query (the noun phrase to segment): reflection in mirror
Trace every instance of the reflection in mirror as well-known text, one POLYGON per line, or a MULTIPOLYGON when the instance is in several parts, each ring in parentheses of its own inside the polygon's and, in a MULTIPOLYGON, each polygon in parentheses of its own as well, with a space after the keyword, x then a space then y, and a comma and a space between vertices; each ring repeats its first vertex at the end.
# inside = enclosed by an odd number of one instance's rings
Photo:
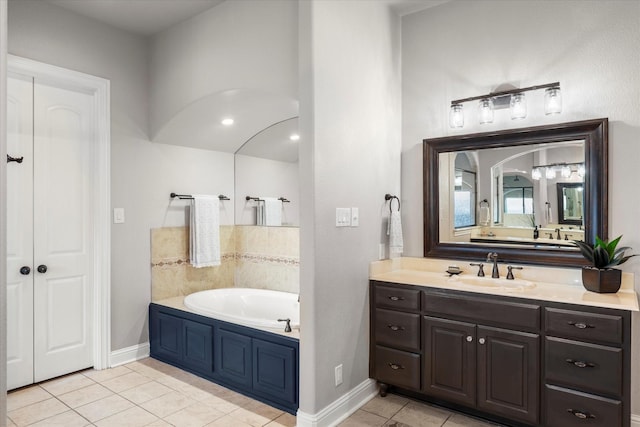
POLYGON ((561 265, 579 265, 583 264, 573 240, 595 241, 595 236, 607 235, 607 202, 606 195, 607 119, 596 120, 479 134, 424 140, 424 157, 425 256, 458 257, 480 260, 488 251, 496 251, 502 256, 500 260, 561 265))
POLYGON ((299 226, 298 135, 298 118, 294 117, 274 124, 260 131, 241 146, 234 155, 235 169, 235 225, 299 226), (247 196, 261 200, 246 200, 247 196), (285 202, 277 199, 284 198, 285 202))

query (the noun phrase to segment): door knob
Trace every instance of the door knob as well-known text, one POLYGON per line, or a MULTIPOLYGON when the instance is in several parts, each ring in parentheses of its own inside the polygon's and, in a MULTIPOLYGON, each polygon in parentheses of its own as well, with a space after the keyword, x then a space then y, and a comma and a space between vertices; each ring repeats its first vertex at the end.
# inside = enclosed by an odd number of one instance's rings
POLYGON ((47 266, 43 264, 37 267, 37 271, 40 273, 46 273, 47 271, 47 266))
POLYGON ((31 270, 30 267, 26 266, 24 266, 20 268, 20 274, 25 275, 29 275, 31 270))

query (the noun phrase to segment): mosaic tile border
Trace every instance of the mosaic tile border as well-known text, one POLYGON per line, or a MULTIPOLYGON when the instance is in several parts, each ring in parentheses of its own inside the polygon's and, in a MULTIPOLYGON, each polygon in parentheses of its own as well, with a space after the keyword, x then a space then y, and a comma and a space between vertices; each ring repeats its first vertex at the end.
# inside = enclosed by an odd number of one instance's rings
MULTIPOLYGON (((291 257, 244 253, 236 253, 234 254, 223 254, 221 257, 221 261, 241 261, 264 264, 277 264, 291 266, 299 266, 300 262, 298 258, 291 257)), ((176 259, 166 259, 156 262, 151 263, 151 268, 165 268, 178 267, 184 265, 190 265, 189 258, 178 258, 176 259)))

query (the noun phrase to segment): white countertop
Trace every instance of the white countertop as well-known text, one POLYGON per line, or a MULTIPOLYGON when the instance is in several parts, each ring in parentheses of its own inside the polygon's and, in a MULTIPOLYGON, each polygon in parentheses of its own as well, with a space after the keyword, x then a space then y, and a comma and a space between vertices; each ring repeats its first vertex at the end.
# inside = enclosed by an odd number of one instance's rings
MULTIPOLYGON (((514 272, 519 280, 525 280, 534 284, 534 288, 522 289, 496 288, 463 284, 455 276, 451 278, 444 271, 447 265, 456 265, 456 262, 448 260, 431 260, 415 258, 400 258, 396 259, 372 262, 370 269, 370 280, 477 293, 556 302, 598 307, 611 308, 632 311, 639 311, 637 294, 633 289, 633 275, 629 273, 623 273, 623 285, 617 293, 604 294, 587 291, 576 277, 576 270, 580 273, 580 269, 566 269, 537 267, 529 266, 525 267, 526 274, 521 275, 519 270, 514 272), (560 284, 549 281, 549 277, 558 277, 563 280, 560 284)), ((466 267, 469 262, 458 262, 463 270, 461 277, 476 277, 476 270, 466 267)), ((491 273, 491 264, 485 264, 485 272, 491 273)))

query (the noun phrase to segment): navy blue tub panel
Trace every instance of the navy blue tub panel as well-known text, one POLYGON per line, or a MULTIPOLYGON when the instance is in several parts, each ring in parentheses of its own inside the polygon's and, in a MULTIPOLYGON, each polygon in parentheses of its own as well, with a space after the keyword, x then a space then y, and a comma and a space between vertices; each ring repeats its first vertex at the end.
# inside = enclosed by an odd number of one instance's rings
POLYGON ((299 373, 299 344, 298 339, 225 322, 176 309, 152 303, 149 308, 151 357, 180 368, 295 415, 298 407, 299 373))

